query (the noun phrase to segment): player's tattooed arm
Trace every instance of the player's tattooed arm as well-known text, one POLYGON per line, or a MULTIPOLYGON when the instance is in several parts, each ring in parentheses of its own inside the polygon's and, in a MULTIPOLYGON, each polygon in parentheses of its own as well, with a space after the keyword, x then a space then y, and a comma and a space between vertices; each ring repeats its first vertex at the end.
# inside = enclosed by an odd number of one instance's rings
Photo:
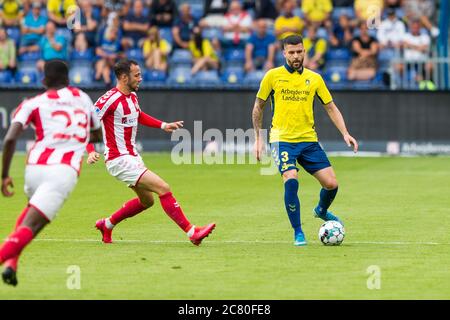
POLYGON ((4 196, 9 197, 15 193, 13 191, 9 191, 9 189, 14 187, 12 179, 9 176, 9 171, 12 160, 16 147, 16 141, 23 131, 23 125, 18 122, 14 122, 10 126, 6 135, 3 141, 2 164, 2 180, 1 191, 4 196))
POLYGON ((265 103, 265 101, 259 98, 256 98, 255 101, 252 114, 253 125, 255 132, 255 137, 258 138, 260 137, 260 131, 262 128, 263 114, 263 110, 265 103))
POLYGON ((263 117, 263 110, 265 102, 265 101, 259 98, 256 98, 253 109, 252 114, 252 118, 255 135, 255 140, 254 153, 257 160, 260 161, 262 156, 263 150, 263 142, 261 138, 261 133, 263 117))

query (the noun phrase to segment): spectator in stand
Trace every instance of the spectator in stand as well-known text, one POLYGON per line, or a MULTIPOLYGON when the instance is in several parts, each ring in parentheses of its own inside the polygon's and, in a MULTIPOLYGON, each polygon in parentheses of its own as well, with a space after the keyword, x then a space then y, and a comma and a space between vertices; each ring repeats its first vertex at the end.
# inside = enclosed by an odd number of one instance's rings
POLYGON ((102 8, 102 12, 101 14, 103 18, 107 18, 108 20, 109 15, 112 13, 116 14, 122 17, 126 14, 128 7, 125 0, 101 0, 100 3, 100 7, 102 8))
POLYGON ((306 19, 307 23, 316 27, 324 26, 330 28, 332 24, 330 17, 333 7, 331 0, 303 0, 301 7, 306 19))
POLYGON ((377 70, 377 58, 379 47, 377 40, 369 35, 366 21, 361 21, 359 24, 360 35, 352 40, 352 50, 353 58, 348 70, 348 80, 370 80, 375 77, 377 70))
POLYGON ((329 41, 331 46, 337 48, 351 48, 351 43, 353 39, 353 27, 350 18, 346 15, 340 15, 339 18, 338 23, 333 26, 333 27, 328 29, 329 41))
POLYGON ((37 67, 39 71, 43 72, 45 63, 47 61, 55 59, 66 61, 68 61, 68 46, 67 41, 65 37, 61 35, 56 35, 56 26, 54 22, 48 21, 46 25, 45 35, 41 39, 39 45, 41 49, 41 57, 42 59, 37 62, 37 67))
POLYGON ((125 50, 132 47, 141 47, 150 26, 149 22, 149 18, 144 12, 144 4, 141 0, 137 0, 133 2, 133 9, 128 14, 125 18, 123 22, 123 29, 122 48, 125 50))
POLYGON ((86 35, 84 34, 86 33, 80 32, 76 34, 74 40, 74 45, 73 49, 77 52, 82 53, 86 52, 89 48, 89 44, 86 35))
MULTIPOLYGON (((404 35, 403 42, 403 59, 406 64, 408 73, 412 69, 414 69, 416 73, 415 80, 421 85, 431 82, 433 68, 432 63, 428 61, 430 52, 431 37, 425 33, 421 33, 421 29, 422 25, 421 20, 411 20, 410 25, 409 32, 404 35)), ((404 67, 401 63, 397 68, 400 72, 403 75, 404 67)))
POLYGON ((229 0, 205 0, 204 11, 204 17, 200 20, 199 25, 203 28, 221 28, 225 25, 226 21, 224 16, 228 10, 229 0))
POLYGON ((250 9, 254 10, 254 20, 256 21, 262 19, 266 19, 268 23, 273 23, 276 18, 277 18, 279 14, 272 0, 252 0, 248 1, 244 1, 244 6, 243 4, 244 9, 248 11, 250 9))
POLYGON ((2 22, 3 26, 6 27, 18 27, 23 16, 23 12, 21 9, 21 4, 19 0, 3 0, 0 7, 1 8, 0 13, 0 22, 2 22))
POLYGON ((382 21, 377 32, 377 38, 379 42, 381 50, 386 49, 400 49, 402 41, 406 32, 406 28, 404 23, 398 19, 395 9, 389 7, 386 11, 387 15, 386 19, 382 21))
POLYGON ((224 36, 223 38, 224 42, 228 45, 230 44, 235 46, 239 46, 249 38, 252 25, 252 19, 250 15, 243 9, 241 4, 239 0, 232 0, 230 4, 228 12, 225 15, 226 24, 223 27, 224 36))
POLYGON ((276 38, 272 35, 267 33, 267 23, 265 19, 260 19, 255 22, 255 32, 251 36, 246 45, 245 52, 245 71, 247 72, 255 70, 268 70, 274 68, 274 60, 276 47, 275 44, 276 38))
POLYGON ((284 0, 281 5, 282 9, 282 13, 275 21, 274 27, 276 36, 279 41, 290 35, 295 35, 293 34, 301 35, 304 27, 304 21, 298 16, 294 15, 294 11, 297 6, 295 0, 284 0))
POLYGON ((13 40, 8 38, 8 36, 4 28, 0 26, 0 71, 9 70, 14 72, 16 67, 16 48, 13 40))
POLYGON ((114 65, 120 56, 120 45, 119 28, 116 24, 112 24, 105 29, 99 45, 96 50, 96 54, 99 58, 95 66, 95 80, 99 81, 101 78, 107 87, 111 86, 112 81, 111 76, 111 71, 114 65))
POLYGON ((40 41, 43 36, 45 32, 45 27, 47 23, 47 18, 41 15, 41 2, 33 2, 31 11, 22 19, 21 28, 21 39, 20 44, 19 55, 28 52, 34 52, 40 50, 39 45, 40 41))
POLYGON ((32 5, 33 3, 37 3, 42 5, 42 1, 40 0, 35 1, 29 0, 22 0, 20 1, 22 13, 22 17, 25 17, 30 11, 31 13, 32 5))
POLYGON ((355 14, 358 21, 373 21, 381 17, 383 11, 384 5, 384 0, 354 0, 354 6, 355 14))
POLYGON ((404 0, 404 5, 405 15, 408 21, 420 20, 422 26, 426 28, 429 32, 432 37, 435 38, 439 35, 440 31, 437 27, 433 25, 433 20, 435 12, 435 5, 434 1, 428 0, 404 0))
POLYGON ((202 33, 200 27, 196 26, 198 27, 194 27, 189 45, 189 48, 192 54, 193 60, 193 66, 191 70, 192 75, 196 74, 198 71, 217 70, 219 67, 219 60, 217 55, 210 41, 202 37, 202 33))
POLYGON ((66 28, 67 26, 68 18, 75 13, 77 9, 77 5, 76 0, 48 0, 47 7, 48 19, 53 22, 57 27, 62 28, 66 28))
POLYGON ((325 56, 327 49, 327 42, 325 39, 317 37, 317 26, 312 25, 307 28, 307 36, 304 38, 303 43, 306 53, 304 59, 304 66, 309 69, 314 71, 322 69, 325 64, 325 56))
POLYGON ((150 22, 152 26, 155 25, 159 28, 164 27, 172 27, 174 20, 176 16, 176 3, 172 0, 153 0, 151 10, 150 22))
POLYGON ((148 69, 157 70, 167 72, 168 67, 167 58, 171 51, 171 46, 167 40, 161 38, 157 27, 153 25, 148 32, 148 36, 145 40, 143 44, 143 53, 145 60, 145 64, 148 69))
POLYGON ((80 20, 75 21, 74 30, 75 34, 82 33, 84 34, 87 40, 90 47, 95 47, 96 43, 96 36, 99 17, 94 15, 94 10, 92 2, 89 0, 78 0, 80 11, 80 20))
POLYGON ((191 13, 191 6, 187 3, 182 3, 179 8, 179 15, 172 29, 174 44, 175 48, 188 49, 192 31, 193 29, 198 23, 193 17, 191 13))

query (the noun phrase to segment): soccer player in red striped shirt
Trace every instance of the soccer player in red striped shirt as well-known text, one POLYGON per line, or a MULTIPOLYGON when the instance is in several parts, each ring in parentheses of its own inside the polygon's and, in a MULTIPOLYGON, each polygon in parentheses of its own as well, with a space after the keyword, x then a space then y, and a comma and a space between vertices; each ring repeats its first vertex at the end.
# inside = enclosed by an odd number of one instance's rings
MULTIPOLYGON (((137 62, 125 59, 120 61, 113 67, 117 78, 117 86, 106 93, 95 102, 95 111, 102 125, 105 148, 105 154, 106 167, 110 175, 125 183, 136 193, 137 197, 128 201, 117 211, 107 218, 98 220, 95 225, 102 234, 102 242, 107 243, 112 243, 112 229, 123 220, 136 215, 152 206, 154 202, 153 192, 158 195, 163 209, 167 214, 187 235, 193 244, 198 245, 210 234, 215 227, 214 222, 203 227, 197 227, 189 222, 173 195, 168 184, 155 173, 147 169, 142 159, 137 151, 135 142, 138 124, 163 130, 169 133, 183 126, 183 121, 167 123, 152 117, 142 111, 139 105, 136 93, 142 80, 140 68, 137 62)), ((92 164, 99 160, 100 156, 90 144, 90 151, 88 159, 88 163, 92 164)))
POLYGON ((22 102, 14 113, 11 125, 3 141, 3 159, 1 192, 5 197, 12 197, 13 180, 9 175, 9 169, 15 150, 16 140, 28 125, 32 125, 36 134, 36 140, 28 154, 25 172, 25 192, 29 200, 27 205, 17 220, 14 232, 10 234, 0 248, 0 264, 5 264, 5 269, 2 275, 4 282, 13 286, 17 285, 17 265, 19 257, 23 249, 55 216, 77 183, 84 151, 90 139, 101 141, 100 124, 94 113, 92 101, 87 94, 77 88, 69 87, 68 67, 64 62, 56 60, 45 63, 45 72, 44 85, 48 88, 47 92, 22 102))

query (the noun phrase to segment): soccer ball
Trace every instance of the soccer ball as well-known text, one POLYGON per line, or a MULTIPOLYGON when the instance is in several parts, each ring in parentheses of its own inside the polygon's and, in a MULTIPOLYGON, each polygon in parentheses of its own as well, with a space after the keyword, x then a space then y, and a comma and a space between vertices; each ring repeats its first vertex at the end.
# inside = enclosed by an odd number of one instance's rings
POLYGON ((319 233, 319 238, 321 242, 325 245, 339 245, 342 243, 345 236, 345 230, 342 224, 336 221, 328 221, 324 223, 320 226, 319 233))

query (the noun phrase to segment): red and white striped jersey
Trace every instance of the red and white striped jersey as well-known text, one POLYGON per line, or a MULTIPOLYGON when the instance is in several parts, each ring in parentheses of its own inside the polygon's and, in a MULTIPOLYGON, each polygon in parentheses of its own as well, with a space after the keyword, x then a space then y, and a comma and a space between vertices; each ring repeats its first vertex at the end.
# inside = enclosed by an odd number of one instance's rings
POLYGON ((13 114, 12 122, 19 122, 26 128, 30 123, 34 128, 36 137, 35 142, 28 154, 27 161, 27 165, 44 165, 65 164, 71 166, 79 173, 84 152, 89 140, 90 130, 100 128, 100 124, 94 113, 93 102, 87 94, 76 88, 70 87, 66 87, 58 90, 51 90, 27 100, 21 103, 13 114))
POLYGON ((121 156, 126 155, 138 156, 135 143, 138 125, 139 117, 141 111, 138 102, 137 96, 133 91, 130 95, 125 95, 116 88, 113 88, 98 99, 95 105, 95 111, 102 124, 103 134, 103 139, 105 146, 105 160, 109 161, 121 156))

